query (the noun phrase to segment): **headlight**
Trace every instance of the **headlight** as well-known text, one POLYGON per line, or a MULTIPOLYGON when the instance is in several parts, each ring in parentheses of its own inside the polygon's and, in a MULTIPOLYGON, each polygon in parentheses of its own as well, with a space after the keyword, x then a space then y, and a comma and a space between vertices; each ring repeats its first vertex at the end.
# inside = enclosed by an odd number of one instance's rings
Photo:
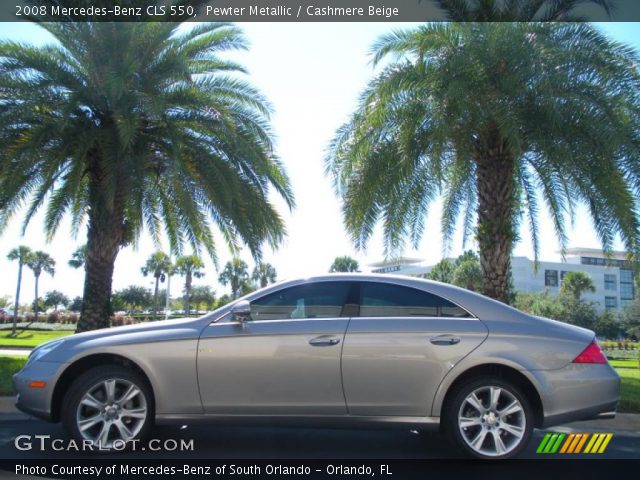
POLYGON ((64 341, 64 339, 56 339, 58 340, 53 340, 45 343, 35 348, 30 354, 27 361, 27 364, 37 360, 54 349, 64 341))

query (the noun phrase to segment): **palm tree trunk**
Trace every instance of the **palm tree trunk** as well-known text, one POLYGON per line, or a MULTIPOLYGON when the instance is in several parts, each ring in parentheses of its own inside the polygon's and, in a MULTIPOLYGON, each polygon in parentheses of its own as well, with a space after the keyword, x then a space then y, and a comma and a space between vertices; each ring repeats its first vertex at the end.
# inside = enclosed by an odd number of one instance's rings
POLYGON ((38 322, 39 301, 38 294, 39 275, 36 275, 35 278, 35 311, 34 322, 38 322))
POLYGON ((15 300, 14 307, 14 314, 12 330, 12 336, 16 336, 18 315, 19 301, 21 285, 23 265, 21 259, 19 262, 18 279, 17 283, 15 300))
POLYGON ((115 261, 120 248, 125 241, 125 230, 124 209, 127 187, 127 178, 122 171, 122 164, 120 170, 111 174, 120 177, 114 191, 110 188, 109 176, 104 173, 103 161, 96 155, 92 160, 92 164, 89 174, 89 199, 90 203, 85 266, 85 276, 82 312, 76 329, 76 333, 109 327, 109 319, 112 314, 111 301, 112 283, 115 261), (108 192, 113 192, 112 197, 108 192))
POLYGON ((514 236, 513 228, 514 208, 514 159, 505 141, 494 130, 489 139, 487 148, 478 150, 475 156, 477 172, 478 218, 477 238, 479 246, 480 260, 483 276, 483 294, 508 304, 508 279, 510 267, 510 258, 514 236))
POLYGON ((238 277, 234 275, 234 276, 231 283, 232 285, 232 295, 234 299, 238 297, 239 289, 240 288, 239 283, 238 277))
POLYGON ((109 327, 109 319, 112 313, 111 304, 112 279, 115 261, 119 248, 120 242, 118 236, 109 230, 100 232, 90 226, 88 236, 87 253, 85 265, 85 276, 82 311, 76 330, 77 333, 102 328, 109 327))
POLYGON ((153 316, 154 320, 157 320, 158 302, 157 304, 158 299, 159 279, 158 275, 156 277, 154 293, 153 310, 153 316))
POLYGON ((189 271, 186 275, 185 284, 185 293, 184 306, 185 314, 188 316, 190 312, 190 295, 192 280, 192 276, 190 272, 189 271))

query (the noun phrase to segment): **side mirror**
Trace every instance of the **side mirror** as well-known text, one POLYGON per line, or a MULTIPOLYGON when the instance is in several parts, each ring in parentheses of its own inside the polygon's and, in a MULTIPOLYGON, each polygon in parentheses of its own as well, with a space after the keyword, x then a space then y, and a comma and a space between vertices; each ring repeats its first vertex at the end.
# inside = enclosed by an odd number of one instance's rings
POLYGON ((231 309, 232 317, 233 321, 235 321, 241 324, 249 320, 251 312, 251 307, 249 302, 245 300, 242 300, 233 305, 231 309))

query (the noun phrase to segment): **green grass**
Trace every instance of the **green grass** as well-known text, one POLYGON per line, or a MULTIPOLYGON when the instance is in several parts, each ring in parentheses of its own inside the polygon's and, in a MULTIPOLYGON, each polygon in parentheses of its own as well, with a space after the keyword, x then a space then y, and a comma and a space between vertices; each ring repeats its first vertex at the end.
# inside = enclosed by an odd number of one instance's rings
POLYGON ((12 379, 13 375, 20 370, 26 361, 26 357, 12 356, 0 356, 0 396, 7 396, 14 395, 12 384, 12 379))
POLYGON ((14 338, 11 334, 11 331, 2 331, 0 334, 0 348, 5 347, 12 347, 33 348, 42 343, 72 334, 73 330, 44 331, 32 330, 26 330, 24 331, 18 331, 18 336, 14 338))
POLYGON ((608 361, 611 366, 617 369, 620 368, 639 368, 639 359, 629 358, 627 359, 609 359, 608 361))
POLYGON ((636 368, 617 368, 618 373, 621 375, 621 399, 617 411, 631 413, 640 413, 640 369, 636 368))

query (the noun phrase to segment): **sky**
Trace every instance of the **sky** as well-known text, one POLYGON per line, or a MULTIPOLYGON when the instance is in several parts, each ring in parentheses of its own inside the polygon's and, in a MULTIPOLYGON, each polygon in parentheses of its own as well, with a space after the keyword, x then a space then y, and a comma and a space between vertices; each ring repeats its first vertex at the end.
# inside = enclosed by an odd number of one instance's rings
MULTIPOLYGON (((248 68, 250 81, 268 98, 274 109, 272 124, 276 137, 276 150, 289 175, 296 199, 296 207, 291 213, 275 195, 273 200, 285 221, 288 235, 278 250, 264 249, 264 259, 275 266, 280 280, 325 273, 336 256, 349 255, 357 259, 362 271, 368 271, 368 265, 385 257, 379 228, 365 251, 355 251, 342 224, 341 206, 324 171, 324 158, 327 146, 335 131, 355 108, 358 96, 375 71, 370 63, 369 48, 380 35, 399 28, 410 28, 418 24, 382 23, 239 23, 250 43, 250 51, 234 53, 233 58, 248 68)), ((14 297, 18 263, 8 261, 5 256, 14 246, 23 245, 48 252, 57 262, 55 276, 41 275, 40 294, 56 288, 71 297, 82 295, 84 271, 69 268, 67 263, 76 247, 86 242, 83 233, 77 238, 70 238, 69 222, 64 222, 51 242, 47 243, 42 230, 43 216, 38 214, 22 236, 20 214, 0 236, 0 296, 14 297)), ((417 250, 406 248, 403 255, 421 259, 428 264, 434 264, 444 256, 455 256, 463 251, 461 229, 448 249, 444 251, 439 224, 440 202, 436 202, 430 210, 423 239, 417 250)), ((121 250, 116 262, 113 287, 117 290, 133 284, 151 287, 152 279, 141 274, 140 269, 155 247, 147 235, 142 236, 137 251, 130 247, 121 250)), ((569 247, 601 247, 585 208, 581 207, 577 212, 574 224, 568 228, 569 247)), ((0 39, 13 39, 39 45, 50 40, 36 25, 3 23, 0 32, 0 39)), ((561 259, 551 220, 546 213, 540 216, 541 246, 540 259, 553 261, 561 259)), ((609 23, 598 25, 609 35, 640 50, 640 23, 609 23)), ((205 277, 193 281, 195 285, 211 285, 219 296, 230 291, 216 281, 219 274, 209 259, 205 259, 205 277)), ((523 226, 520 242, 515 246, 514 255, 534 258, 529 231, 523 226)), ((23 277, 21 304, 33 301, 34 277, 28 270, 23 277)), ((219 266, 232 257, 219 236, 219 266)), ((171 296, 179 296, 181 281, 176 279, 171 284, 171 296)), ((253 268, 250 254, 244 250, 241 256, 253 268)), ((465 248, 475 248, 472 242, 465 248)))

